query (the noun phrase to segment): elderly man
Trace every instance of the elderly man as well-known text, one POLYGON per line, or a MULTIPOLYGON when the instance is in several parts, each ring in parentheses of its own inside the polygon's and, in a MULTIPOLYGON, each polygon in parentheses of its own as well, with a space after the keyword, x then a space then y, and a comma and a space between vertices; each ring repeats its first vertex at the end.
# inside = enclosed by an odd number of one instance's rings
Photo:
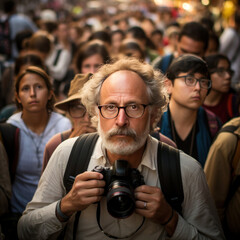
MULTIPOLYGON (((112 64, 104 65, 85 85, 82 91, 82 101, 97 124, 100 137, 97 141, 88 166, 88 171, 77 175, 71 189, 67 194, 63 182, 63 177, 71 150, 76 138, 69 139, 62 143, 53 154, 43 174, 34 197, 27 207, 18 225, 19 239, 56 239, 67 223, 65 230, 65 239, 73 239, 73 229, 77 229, 75 239, 106 239, 110 236, 123 239, 145 239, 149 237, 153 239, 192 239, 196 238, 207 239, 224 239, 214 205, 210 195, 202 168, 196 161, 180 151, 181 172, 184 194, 184 200, 182 204, 182 215, 177 212, 168 204, 162 192, 157 170, 157 156, 158 140, 149 136, 149 132, 155 126, 167 104, 167 94, 163 84, 163 76, 149 65, 133 59, 122 59, 112 64), (135 202, 135 213, 123 219, 112 217, 107 210, 104 189, 105 183, 103 174, 92 170, 96 166, 110 167, 119 159, 127 161, 131 168, 137 168, 144 179, 145 184, 139 186, 134 190, 135 202), (78 224, 74 224, 74 216, 77 211, 81 211, 78 224)), ((120 209, 124 207, 119 200, 120 205, 115 208, 120 209)))

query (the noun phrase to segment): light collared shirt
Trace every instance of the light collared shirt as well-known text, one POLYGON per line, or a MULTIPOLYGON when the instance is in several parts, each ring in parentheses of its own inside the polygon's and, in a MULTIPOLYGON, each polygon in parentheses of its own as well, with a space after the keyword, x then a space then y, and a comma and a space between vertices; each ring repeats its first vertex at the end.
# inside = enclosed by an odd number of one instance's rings
MULTIPOLYGON (((32 200, 28 205, 19 222, 18 231, 20 239, 56 239, 58 234, 64 227, 67 223, 61 223, 56 217, 55 212, 57 201, 63 197, 66 193, 63 182, 64 173, 71 150, 76 138, 71 138, 60 144, 52 156, 40 180, 38 188, 32 200)), ((180 155, 184 197, 182 216, 180 214, 176 229, 171 239, 224 239, 214 204, 209 192, 205 178, 204 172, 198 162, 182 152, 181 151, 180 155)), ((101 214, 100 221, 104 231, 115 236, 122 237, 130 234, 136 230, 140 225, 142 221, 143 217, 135 213, 125 219, 117 219, 110 216, 106 208, 106 200, 104 196, 101 202, 101 214)), ((142 160, 138 168, 144 178, 146 185, 155 186, 160 187, 157 171, 157 153, 158 141, 149 136, 144 154, 142 160)), ((86 239, 90 240, 103 239, 110 239, 102 233, 97 224, 96 215, 97 204, 92 204, 81 212, 77 232, 77 238, 82 240, 86 239)), ((151 237, 151 240, 158 239, 167 239, 167 234, 163 226, 146 219, 143 225, 137 233, 129 239, 146 240, 146 237, 151 237)), ((89 172, 97 165, 108 166, 108 162, 105 153, 101 138, 99 138, 97 142, 88 167, 89 172)), ((72 239, 73 232, 74 214, 68 222, 65 239, 72 239)))

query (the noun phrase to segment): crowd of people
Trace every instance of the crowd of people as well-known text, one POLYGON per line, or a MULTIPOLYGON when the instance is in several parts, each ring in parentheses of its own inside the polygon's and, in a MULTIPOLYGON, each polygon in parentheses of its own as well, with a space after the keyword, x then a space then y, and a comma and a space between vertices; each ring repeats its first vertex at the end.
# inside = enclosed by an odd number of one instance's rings
POLYGON ((16 11, 16 0, 4 0, 1 23, 9 32, 8 36, 0 30, 0 133, 0 239, 110 239, 144 239, 149 236, 153 239, 223 239, 235 240, 240 238, 240 70, 240 5, 220 33, 214 29, 214 20, 209 14, 182 23, 174 13, 166 9, 158 12, 151 9, 120 11, 111 14, 101 10, 89 11, 77 17, 73 15, 61 16, 51 9, 43 9, 40 15, 34 18, 20 14, 16 11), (170 197, 167 188, 179 189, 170 197), (162 176, 160 169, 167 166, 166 176, 162 176), (178 176, 170 178, 175 170, 178 176), (76 160, 74 167, 70 163, 76 160))

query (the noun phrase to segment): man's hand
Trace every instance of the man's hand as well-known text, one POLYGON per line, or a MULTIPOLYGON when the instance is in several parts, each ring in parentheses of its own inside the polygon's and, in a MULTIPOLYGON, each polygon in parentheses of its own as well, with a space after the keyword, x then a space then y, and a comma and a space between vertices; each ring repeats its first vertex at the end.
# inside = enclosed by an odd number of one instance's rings
POLYGON ((87 121, 81 121, 79 122, 74 124, 74 128, 72 132, 69 137, 70 138, 77 137, 75 136, 80 136, 81 134, 88 133, 96 132, 96 128, 92 126, 91 122, 87 121))
POLYGON ((103 175, 101 173, 93 172, 84 172, 84 173, 77 175, 74 182, 73 186, 69 193, 64 197, 62 199, 60 208, 63 213, 67 216, 71 216, 74 212, 79 211, 81 211, 88 207, 89 205, 94 203, 100 201, 104 192, 105 181, 101 180, 103 179, 103 175))
POLYGON ((164 226, 169 236, 172 236, 175 230, 177 223, 178 219, 178 215, 175 211, 173 212, 172 213, 172 208, 167 202, 160 188, 144 185, 142 185, 135 189, 136 207, 135 212, 145 217, 150 219, 155 222, 164 226))

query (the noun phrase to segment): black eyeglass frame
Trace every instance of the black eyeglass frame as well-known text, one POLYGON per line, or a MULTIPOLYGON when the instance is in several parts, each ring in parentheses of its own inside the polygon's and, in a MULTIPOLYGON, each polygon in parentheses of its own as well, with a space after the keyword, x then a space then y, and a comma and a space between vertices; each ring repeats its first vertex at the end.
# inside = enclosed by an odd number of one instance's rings
POLYGON ((100 112, 102 117, 106 119, 113 119, 117 117, 119 113, 120 108, 121 109, 124 109, 124 111, 127 116, 127 117, 136 119, 142 117, 145 111, 146 107, 151 105, 153 104, 129 104, 125 106, 117 106, 113 104, 106 104, 104 105, 99 105, 97 106, 100 112), (141 115, 142 116, 134 117, 129 116, 126 110, 127 106, 128 107, 133 105, 138 105, 143 106, 143 111, 141 115), (107 106, 108 106, 111 105, 115 106, 118 110, 115 116, 110 118, 105 117, 102 113, 102 107, 107 106))
POLYGON ((185 76, 181 76, 175 77, 175 79, 180 78, 184 78, 185 84, 188 86, 192 87, 196 86, 197 82, 199 82, 201 88, 206 89, 206 90, 210 89, 212 85, 212 81, 209 79, 205 78, 201 78, 199 79, 191 75, 183 75, 185 76), (191 77, 197 81, 192 85, 187 84, 187 77, 191 77), (209 84, 210 85, 206 88, 202 86, 202 82, 203 80, 205 81, 207 80, 209 84))

